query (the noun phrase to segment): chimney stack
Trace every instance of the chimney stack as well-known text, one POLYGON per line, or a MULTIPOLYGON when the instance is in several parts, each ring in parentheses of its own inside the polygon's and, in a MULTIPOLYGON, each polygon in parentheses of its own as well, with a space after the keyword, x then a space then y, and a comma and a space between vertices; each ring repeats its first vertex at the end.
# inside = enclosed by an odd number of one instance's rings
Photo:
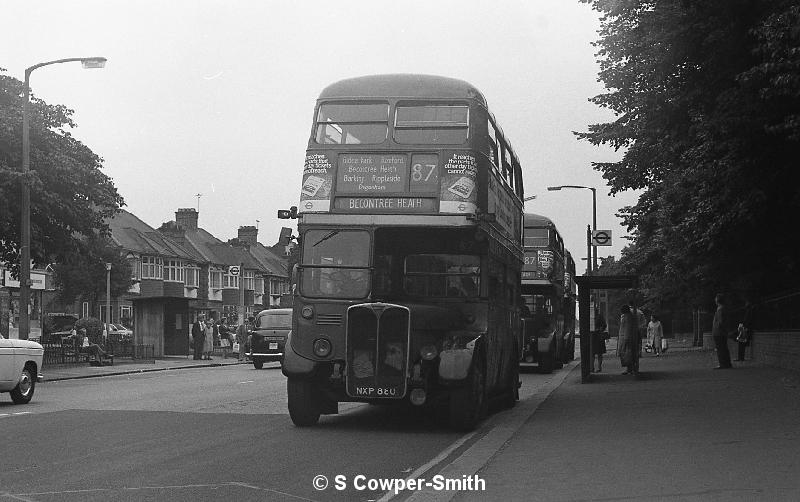
POLYGON ((179 208, 175 214, 175 220, 179 229, 184 230, 198 230, 198 217, 199 215, 196 209, 192 208, 179 208))
POLYGON ((247 242, 248 244, 253 245, 257 244, 257 239, 258 231, 257 227, 253 226, 241 226, 238 230, 238 239, 243 242, 247 242))

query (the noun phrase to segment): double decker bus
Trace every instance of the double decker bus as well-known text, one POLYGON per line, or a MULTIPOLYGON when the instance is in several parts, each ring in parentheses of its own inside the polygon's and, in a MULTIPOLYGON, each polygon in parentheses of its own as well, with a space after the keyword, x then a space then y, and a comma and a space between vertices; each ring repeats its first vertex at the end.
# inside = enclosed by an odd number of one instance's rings
POLYGON ((316 425, 321 414, 337 414, 339 402, 408 403, 431 408, 447 407, 451 426, 463 430, 473 429, 486 414, 488 401, 495 398, 510 407, 518 398, 522 205, 522 172, 517 158, 488 109, 484 96, 474 86, 456 79, 422 75, 397 74, 360 77, 336 82, 323 90, 317 102, 304 167, 299 207, 278 215, 298 218, 298 255, 292 329, 282 366, 287 383, 289 413, 296 426, 316 425))
POLYGON ((524 259, 521 284, 523 303, 523 330, 521 342, 521 363, 536 363, 541 372, 549 373, 574 357, 575 309, 575 264, 570 253, 565 249, 563 240, 552 220, 542 215, 526 213, 524 217, 523 239, 524 259))

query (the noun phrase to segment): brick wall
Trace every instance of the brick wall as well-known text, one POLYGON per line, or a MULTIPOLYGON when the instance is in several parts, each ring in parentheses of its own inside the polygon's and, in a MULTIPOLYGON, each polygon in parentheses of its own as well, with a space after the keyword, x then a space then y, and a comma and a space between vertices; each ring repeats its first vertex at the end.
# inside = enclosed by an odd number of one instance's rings
MULTIPOLYGON (((752 351, 752 358, 756 361, 771 366, 800 371, 800 332, 796 331, 778 332, 771 331, 769 332, 758 332, 754 333, 750 348, 748 346, 748 352, 752 351)), ((732 343, 732 350, 735 350, 737 344, 732 343)), ((749 353, 746 357, 750 357, 749 353)))
MULTIPOLYGON (((774 367, 800 371, 800 331, 755 331, 750 345, 746 350, 745 357, 761 364, 774 367)), ((704 333, 704 348, 708 350, 714 350, 714 341, 709 333, 704 333)), ((729 339, 728 344, 732 359, 736 358, 739 343, 729 339)))

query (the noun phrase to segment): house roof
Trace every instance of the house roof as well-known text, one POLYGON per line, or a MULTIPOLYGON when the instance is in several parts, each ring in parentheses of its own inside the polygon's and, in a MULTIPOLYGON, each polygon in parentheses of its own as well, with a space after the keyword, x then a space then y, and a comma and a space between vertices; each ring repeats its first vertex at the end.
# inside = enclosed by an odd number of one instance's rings
POLYGON ((107 221, 112 232, 111 238, 118 245, 126 250, 142 254, 152 254, 179 258, 194 261, 202 261, 202 257, 193 251, 182 246, 168 238, 148 225, 131 213, 121 209, 114 217, 107 221))

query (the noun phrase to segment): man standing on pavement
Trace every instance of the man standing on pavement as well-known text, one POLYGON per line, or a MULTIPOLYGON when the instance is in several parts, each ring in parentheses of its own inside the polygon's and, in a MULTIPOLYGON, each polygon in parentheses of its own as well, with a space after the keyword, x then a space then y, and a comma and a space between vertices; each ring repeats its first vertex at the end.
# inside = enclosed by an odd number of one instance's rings
POLYGON ((249 326, 251 325, 254 319, 251 315, 247 320, 237 327, 236 336, 237 341, 239 345, 239 361, 245 361, 245 346, 248 336, 249 326))
POLYGON ((725 305, 725 296, 721 293, 717 293, 715 297, 717 308, 713 319, 712 330, 712 336, 715 343, 719 365, 713 369, 728 369, 732 367, 727 339, 729 334, 732 330, 729 317, 729 314, 725 305))
POLYGON ((202 360, 204 342, 205 340, 205 327, 203 322, 204 316, 199 314, 191 329, 193 348, 193 360, 202 360))

